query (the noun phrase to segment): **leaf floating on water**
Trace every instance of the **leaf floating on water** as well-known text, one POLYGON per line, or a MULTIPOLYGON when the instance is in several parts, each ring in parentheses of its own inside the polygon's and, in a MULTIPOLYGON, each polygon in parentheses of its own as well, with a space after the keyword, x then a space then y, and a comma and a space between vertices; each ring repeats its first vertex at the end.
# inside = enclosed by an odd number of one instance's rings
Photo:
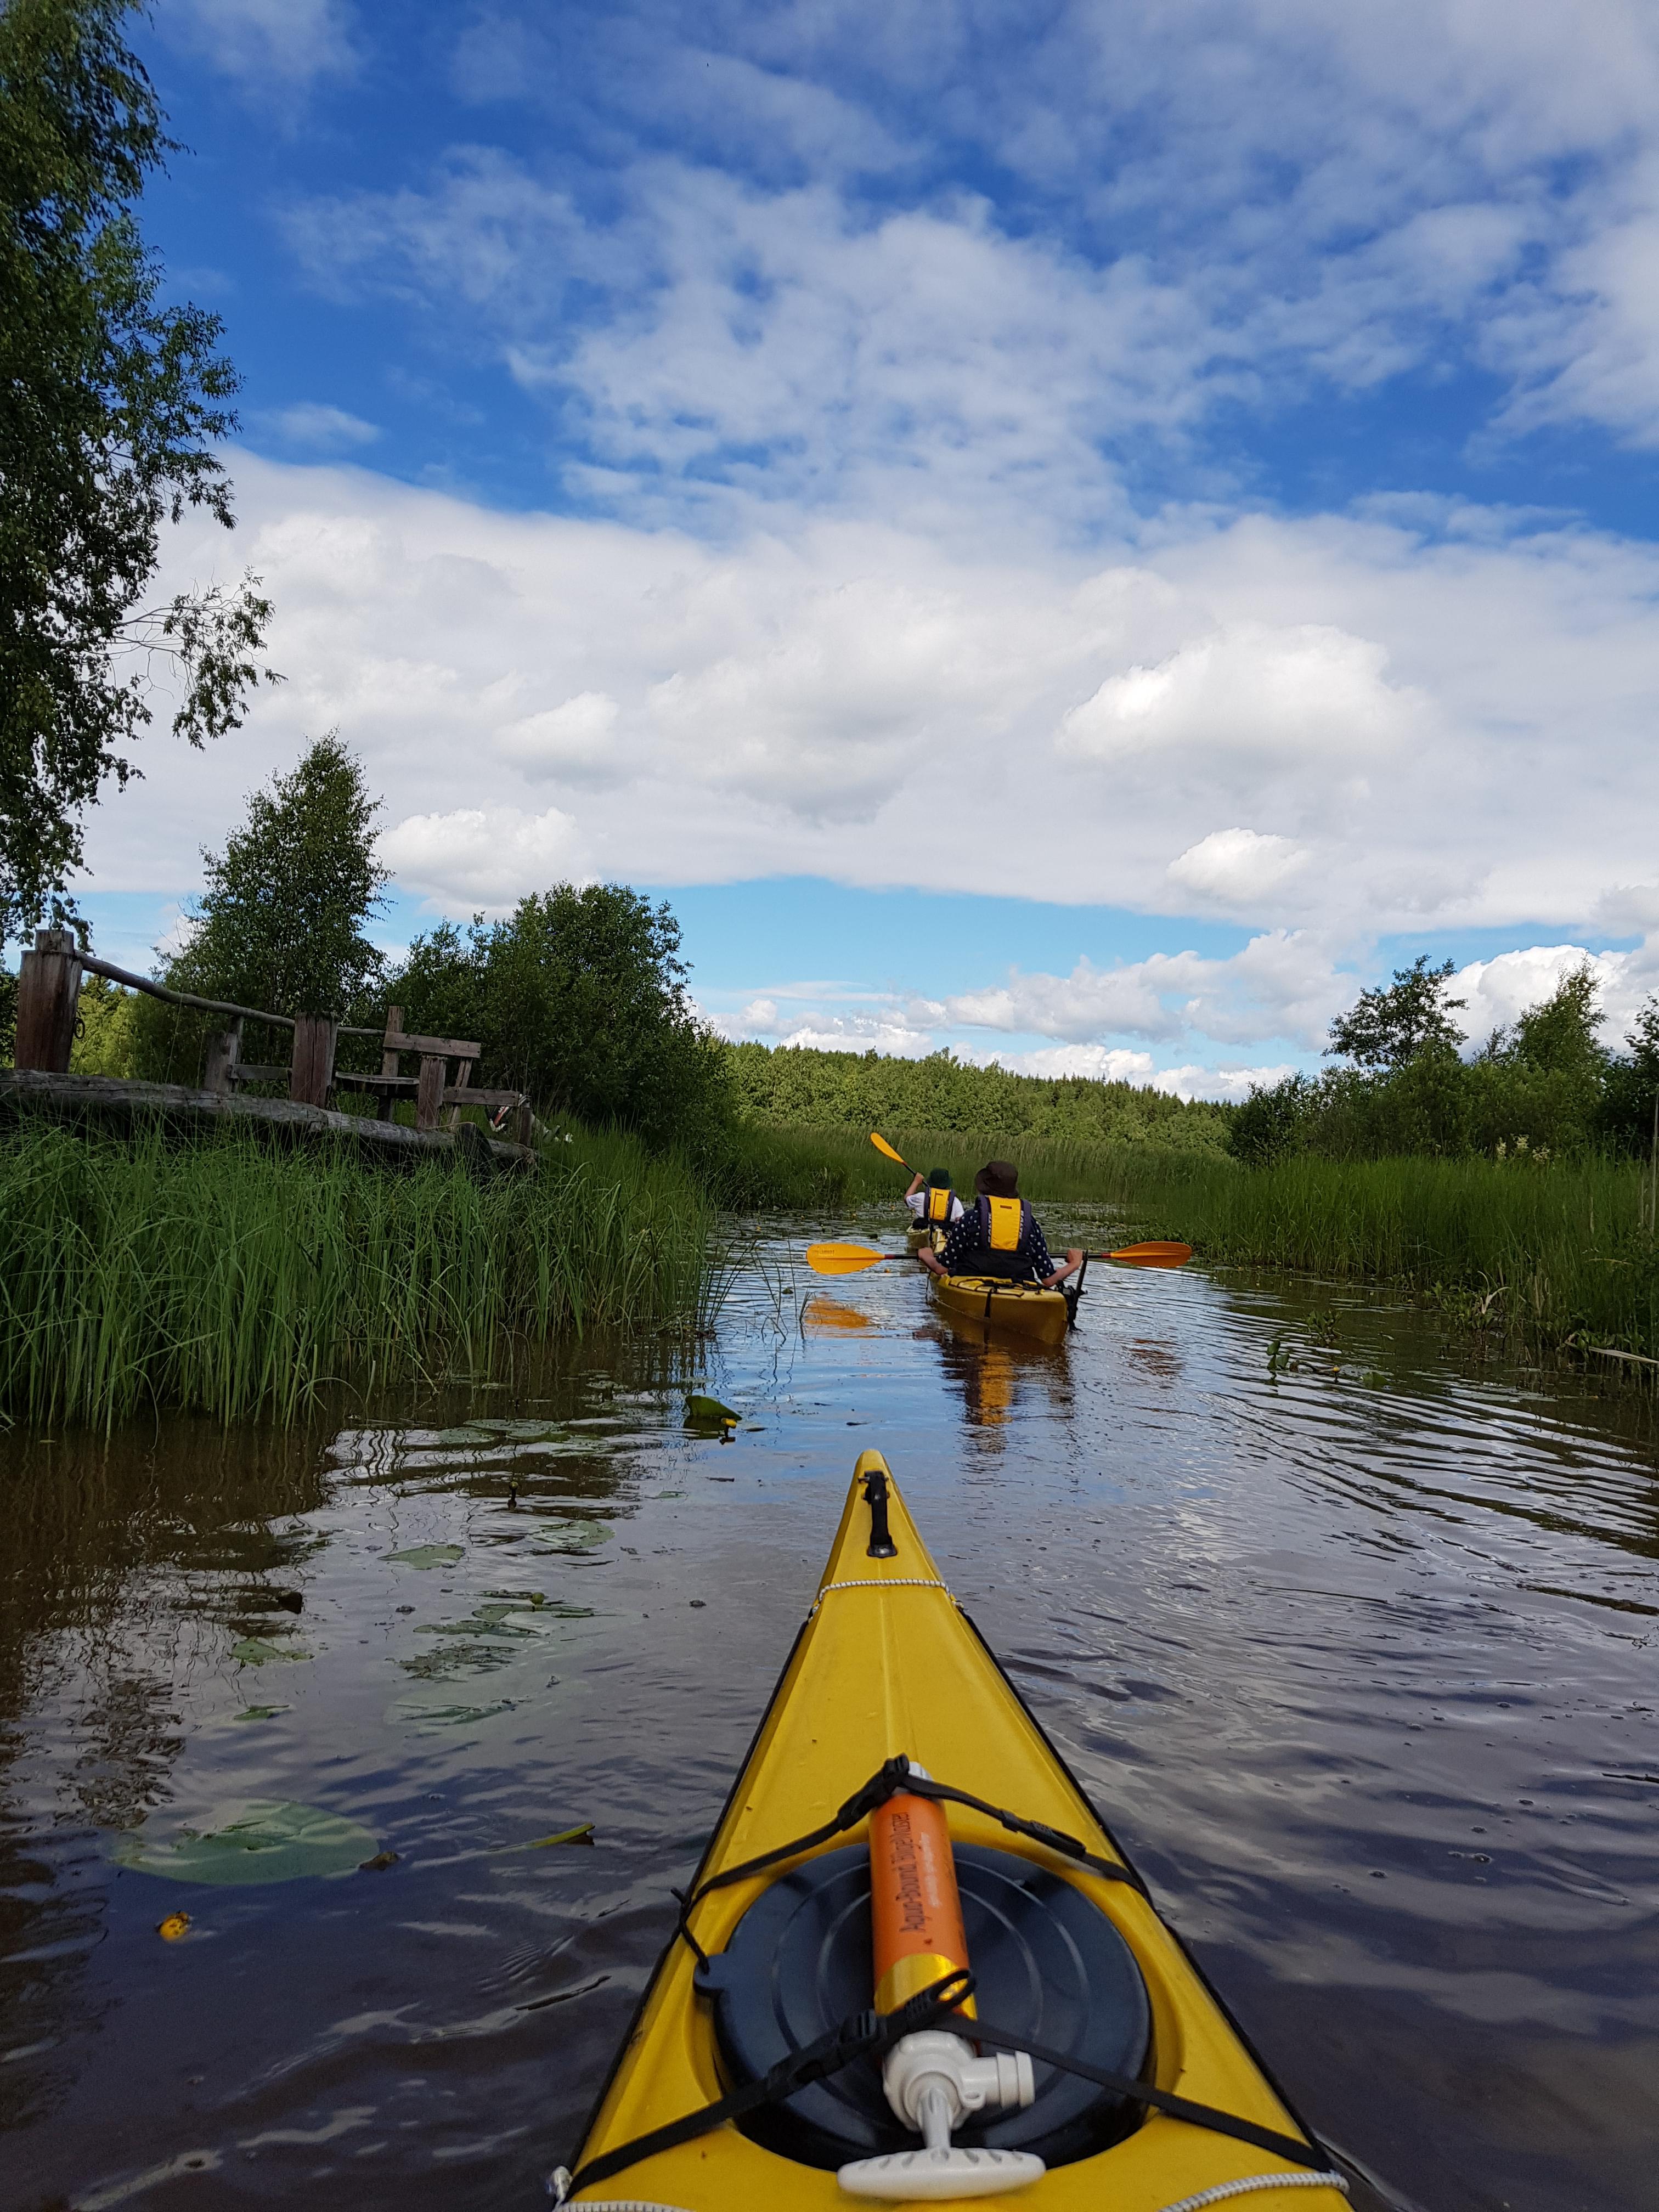
POLYGON ((293 1709, 283 1703, 270 1705, 250 1705, 232 1717, 235 1722, 241 1723, 265 1721, 293 1709))
POLYGON ((608 1523, 595 1519, 574 1517, 568 1520, 541 1522, 534 1534, 541 1540, 540 1549, 574 1554, 591 1552, 610 1540, 612 1532, 608 1523))
POLYGON ((361 1863, 357 1871, 381 1871, 388 1869, 400 1862, 400 1855, 394 1850, 386 1850, 361 1863))
POLYGON ((394 1724, 411 1727, 422 1733, 478 1723, 514 1710, 514 1700, 504 1700, 488 1705, 436 1705, 411 1698, 401 1700, 391 1709, 388 1717, 394 1724))
POLYGON ((511 1663, 514 1655, 492 1645, 471 1644, 444 1646, 397 1662, 406 1674, 416 1680, 443 1680, 463 1679, 495 1671, 511 1663))
POLYGON ((384 1555, 390 1562, 407 1565, 422 1571, 457 1564, 465 1557, 464 1547, 450 1544, 435 1544, 412 1547, 384 1555))
POLYGON ((185 1829, 171 1844, 156 1841, 147 1831, 130 1832, 118 1839, 114 1855, 119 1863, 134 1870, 187 1882, 226 1886, 266 1884, 353 1871, 378 1847, 378 1838, 365 1826, 336 1814, 288 1802, 255 1800, 228 1809, 231 1817, 204 1833, 185 1829))
POLYGON ((181 1911, 170 1914, 157 1924, 155 1932, 166 1942, 177 1942, 187 1932, 191 1923, 191 1915, 181 1911))
POLYGON ((736 1426, 743 1417, 718 1400, 704 1395, 692 1393, 687 1400, 686 1418, 689 1425, 708 1427, 736 1426))
POLYGON ((313 1655, 302 1649, 282 1647, 262 1638, 249 1638, 240 1640, 231 1647, 231 1656, 245 1665, 257 1666, 280 1661, 291 1662, 307 1662, 313 1655))
POLYGON ((593 1822, 586 1821, 563 1831, 532 1841, 521 1848, 538 1850, 568 1844, 583 1844, 591 1846, 593 1843, 593 1822))

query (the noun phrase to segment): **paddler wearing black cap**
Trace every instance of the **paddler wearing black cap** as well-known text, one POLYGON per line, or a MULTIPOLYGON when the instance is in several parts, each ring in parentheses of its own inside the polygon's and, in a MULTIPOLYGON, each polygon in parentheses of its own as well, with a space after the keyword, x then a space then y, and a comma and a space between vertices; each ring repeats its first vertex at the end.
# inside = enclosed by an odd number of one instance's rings
POLYGON ((1018 1168, 1006 1161, 990 1161, 975 1176, 976 1201, 948 1231, 941 1254, 925 1248, 917 1255, 923 1266, 941 1275, 990 1276, 1015 1282, 1037 1282, 1044 1287, 1055 1287, 1079 1270, 1085 1255, 1080 1249, 1068 1249, 1064 1266, 1055 1267, 1048 1249, 1042 1228, 1028 1203, 1018 1196, 1018 1168))

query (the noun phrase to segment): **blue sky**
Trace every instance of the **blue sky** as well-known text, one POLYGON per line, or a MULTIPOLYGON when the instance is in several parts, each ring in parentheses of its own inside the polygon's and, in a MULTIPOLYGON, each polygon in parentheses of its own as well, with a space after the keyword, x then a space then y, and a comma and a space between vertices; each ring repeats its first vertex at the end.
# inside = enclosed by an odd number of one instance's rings
POLYGON ((1316 0, 1135 0, 1135 4, 356 6, 349 0, 163 0, 139 40, 185 145, 147 216, 179 291, 220 311, 245 380, 236 538, 186 529, 168 550, 170 580, 258 568, 279 606, 275 657, 290 680, 207 763, 153 738, 143 786, 99 810, 86 904, 106 951, 131 957, 170 927, 248 787, 337 726, 385 794, 393 945, 441 913, 496 912, 556 874, 626 878, 674 900, 703 1006, 732 1033, 967 1053, 1223 1092, 1310 1058, 1358 988, 1421 948, 1464 963, 1473 1029, 1510 1017, 1584 951, 1597 957, 1615 1033, 1659 974, 1653 707, 1659 668, 1659 17, 1620 0, 1566 10, 1510 0, 1342 11, 1316 0))

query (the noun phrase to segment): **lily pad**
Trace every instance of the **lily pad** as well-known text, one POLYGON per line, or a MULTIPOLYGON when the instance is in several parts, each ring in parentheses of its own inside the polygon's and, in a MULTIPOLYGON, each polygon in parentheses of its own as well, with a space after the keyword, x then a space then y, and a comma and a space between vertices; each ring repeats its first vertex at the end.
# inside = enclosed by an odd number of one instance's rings
POLYGON ((610 1540, 611 1533, 609 1524, 595 1519, 574 1517, 564 1521, 541 1522, 535 1533, 540 1540, 538 1549, 579 1555, 592 1551, 610 1540))
POLYGON ((490 1644, 467 1644, 442 1646, 397 1662, 410 1676, 422 1680, 450 1680, 465 1678, 493 1671, 511 1663, 511 1655, 490 1644))
POLYGON ((474 1724, 514 1711, 515 1702, 507 1699, 487 1705, 433 1705, 412 1696, 394 1704, 387 1717, 396 1724, 410 1726, 424 1732, 474 1724))
POLYGON ((267 1705, 250 1705, 233 1716, 234 1720, 240 1723, 264 1721, 291 1710, 289 1705, 282 1704, 267 1705))
POLYGON ((434 1544, 412 1547, 385 1555, 390 1562, 407 1565, 421 1571, 456 1565, 465 1557, 464 1547, 450 1544, 434 1544))
POLYGON ((377 1838, 367 1828, 338 1814, 289 1802, 254 1800, 228 1809, 228 1816, 204 1832, 185 1828, 173 1842, 163 1842, 144 1831, 130 1832, 118 1840, 114 1856, 127 1869, 179 1881, 225 1886, 265 1884, 352 1871, 380 1848, 377 1838))
POLYGON ((276 1662, 302 1662, 309 1660, 312 1655, 302 1649, 283 1647, 262 1638, 249 1638, 240 1640, 231 1646, 231 1655, 242 1664, 257 1666, 276 1662))
POLYGON ((701 1427, 714 1427, 734 1426, 741 1421, 742 1416, 716 1399, 702 1394, 692 1394, 687 1400, 686 1418, 688 1425, 701 1427))

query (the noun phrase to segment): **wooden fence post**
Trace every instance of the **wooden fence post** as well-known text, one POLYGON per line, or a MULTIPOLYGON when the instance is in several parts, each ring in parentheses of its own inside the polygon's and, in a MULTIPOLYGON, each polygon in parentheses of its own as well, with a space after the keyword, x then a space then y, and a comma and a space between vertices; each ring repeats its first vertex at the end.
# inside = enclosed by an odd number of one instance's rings
POLYGON ((326 1106, 332 1082, 338 1024, 333 1018, 301 1015, 295 1020, 294 1050, 290 1073, 290 1098, 296 1103, 319 1108, 326 1106))
POLYGON ((37 930, 34 948, 23 954, 20 966, 14 1058, 15 1067, 62 1074, 69 1071, 82 972, 75 937, 70 930, 37 930))
POLYGON ((207 1039, 203 1083, 204 1090, 222 1095, 228 1095, 233 1089, 232 1073, 239 1062, 243 1025, 241 1018, 234 1018, 226 1029, 210 1033, 207 1039))
POLYGON ((446 1056, 427 1054, 421 1057, 416 1098, 416 1127, 419 1131, 434 1131, 439 1126, 446 1084, 447 1061, 446 1056))

